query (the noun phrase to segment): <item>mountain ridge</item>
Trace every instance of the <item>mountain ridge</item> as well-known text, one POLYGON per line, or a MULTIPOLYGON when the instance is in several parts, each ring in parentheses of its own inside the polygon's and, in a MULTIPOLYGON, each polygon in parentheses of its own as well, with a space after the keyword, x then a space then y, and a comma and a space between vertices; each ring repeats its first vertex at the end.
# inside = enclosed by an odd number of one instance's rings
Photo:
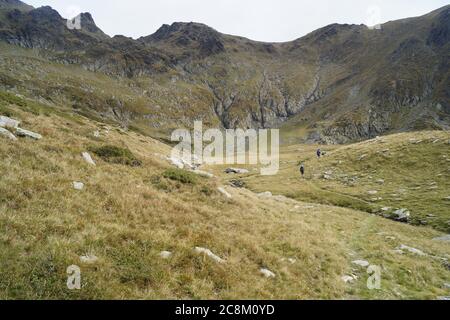
MULTIPOLYGON (((66 20, 50 7, 39 8, 26 12, 10 10, 0 22, 0 40, 10 44, 39 50, 50 61, 79 66, 89 71, 106 73, 113 82, 122 77, 129 79, 136 84, 144 77, 151 81, 159 81, 155 93, 143 88, 137 92, 145 98, 129 98, 117 97, 101 98, 105 107, 93 105, 86 112, 98 114, 99 109, 110 109, 106 113, 113 114, 110 100, 116 100, 112 105, 125 105, 126 113, 125 126, 139 124, 166 130, 182 125, 191 126, 193 121, 202 119, 210 126, 256 128, 281 127, 290 142, 309 141, 327 143, 340 143, 370 138, 380 134, 421 129, 448 129, 450 124, 449 61, 450 6, 446 6, 421 17, 392 21, 382 25, 380 30, 371 30, 365 25, 330 24, 293 41, 281 43, 256 42, 242 37, 223 34, 206 25, 192 22, 164 25, 154 33, 136 40, 122 36, 109 37, 98 28, 90 14, 82 14, 82 30, 70 30, 65 27, 66 20), (133 111, 127 104, 135 104, 138 99, 143 100, 140 112, 133 111), (152 117, 154 122, 145 121, 152 117), (169 122, 168 114, 173 114, 169 122)), ((90 99, 97 102, 99 98, 94 87, 90 99)))

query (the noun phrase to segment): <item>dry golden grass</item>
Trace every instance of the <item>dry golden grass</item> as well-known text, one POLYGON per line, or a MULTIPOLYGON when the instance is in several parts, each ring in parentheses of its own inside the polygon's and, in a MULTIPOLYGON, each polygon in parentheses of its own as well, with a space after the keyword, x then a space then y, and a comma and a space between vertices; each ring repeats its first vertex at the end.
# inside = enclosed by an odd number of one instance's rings
POLYGON ((234 198, 228 200, 215 189, 225 183, 222 177, 211 179, 201 178, 193 185, 161 179, 171 188, 162 190, 153 177, 160 177, 169 166, 163 156, 171 151, 162 143, 132 132, 124 132, 112 127, 108 133, 97 123, 81 117, 37 116, 12 107, 25 128, 41 133, 44 137, 40 142, 23 139, 13 142, 0 137, 0 298, 7 299, 162 299, 166 298, 209 299, 338 299, 413 298, 430 299, 448 294, 442 286, 449 277, 449 272, 440 260, 432 256, 448 258, 450 253, 449 245, 430 240, 442 234, 430 228, 421 228, 397 223, 359 211, 331 206, 304 203, 291 200, 262 199, 249 190, 226 187, 234 198), (100 146, 105 144, 128 148, 142 163, 141 168, 108 163, 94 157, 97 164, 94 168, 83 161, 80 154, 91 146, 100 146), (382 289, 370 291, 366 287, 367 273, 352 266, 351 260, 364 259, 382 267, 382 289), (66 288, 66 268, 73 264, 81 266, 82 290, 71 291, 66 288), (401 244, 409 245, 427 252, 430 256, 399 255, 391 251, 401 244), (208 248, 227 262, 221 265, 193 252, 196 246, 208 248), (95 264, 81 264, 79 257, 86 254, 96 255, 99 259, 95 264), (345 284, 340 277, 351 272, 360 277, 354 284, 345 284), (262 266, 276 273, 275 279, 265 279, 258 271, 262 266), (83 191, 75 191, 71 185, 74 180, 86 183, 83 191), (164 260, 158 254, 165 249, 173 252, 172 259, 164 260), (93 136, 94 130, 101 130, 100 139, 93 136), (286 258, 296 259, 292 265, 286 258))

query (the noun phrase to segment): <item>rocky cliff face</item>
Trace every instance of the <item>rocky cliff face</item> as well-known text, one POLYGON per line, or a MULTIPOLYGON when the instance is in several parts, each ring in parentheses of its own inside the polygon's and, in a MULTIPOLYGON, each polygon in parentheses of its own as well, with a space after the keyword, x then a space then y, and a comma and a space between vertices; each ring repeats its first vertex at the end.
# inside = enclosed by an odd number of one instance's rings
MULTIPOLYGON (((329 143, 344 142, 369 138, 388 132, 432 128, 448 129, 450 124, 450 78, 449 74, 450 32, 450 5, 421 17, 385 23, 380 30, 371 30, 362 25, 329 25, 292 42, 278 44, 255 42, 244 38, 225 35, 205 25, 197 23, 177 23, 163 26, 152 35, 135 40, 121 36, 108 37, 96 25, 90 14, 82 14, 82 30, 71 30, 66 27, 66 21, 54 10, 49 7, 33 9, 15 0, 2 0, 0 8, 0 40, 12 45, 39 50, 41 57, 61 63, 77 65, 86 70, 106 74, 112 82, 132 88, 133 97, 120 97, 113 93, 100 95, 93 84, 88 94, 79 100, 89 100, 89 108, 103 116, 115 117, 108 100, 123 106, 126 123, 139 123, 145 120, 147 125, 157 128, 166 128, 177 125, 192 125, 193 120, 202 119, 211 125, 220 125, 225 128, 244 127, 262 128, 281 127, 286 131, 301 127, 303 134, 292 139, 329 143)), ((57 92, 74 92, 66 88, 57 92)), ((64 98, 73 101, 73 94, 64 98)), ((35 92, 43 89, 33 88, 35 92)))

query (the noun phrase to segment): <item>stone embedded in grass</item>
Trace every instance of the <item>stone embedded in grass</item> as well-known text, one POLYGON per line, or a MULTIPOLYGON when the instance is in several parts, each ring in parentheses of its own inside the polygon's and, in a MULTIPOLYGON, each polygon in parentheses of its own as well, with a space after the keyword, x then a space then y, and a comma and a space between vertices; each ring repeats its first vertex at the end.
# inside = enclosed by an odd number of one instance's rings
POLYGON ((393 214, 396 216, 394 216, 395 220, 402 222, 408 222, 408 221, 410 217, 410 211, 404 208, 396 210, 393 214))
POLYGON ((94 161, 88 152, 84 152, 83 151, 82 156, 87 163, 94 166, 96 165, 94 161))
POLYGON ((381 179, 379 179, 375 181, 379 184, 384 184, 385 182, 385 180, 381 179))
POLYGON ((435 241, 450 242, 450 235, 444 235, 446 236, 439 237, 432 239, 435 241))
POLYGON ((94 131, 93 135, 95 138, 99 138, 100 137, 100 133, 97 129, 97 131, 94 131))
POLYGON ((445 301, 450 301, 450 296, 440 296, 436 298, 438 299, 436 300, 445 301))
POLYGON ((84 183, 80 182, 73 182, 73 186, 75 190, 79 190, 79 191, 83 190, 84 186, 84 183))
POLYGON ((273 272, 265 268, 262 268, 259 270, 261 274, 265 276, 267 278, 275 278, 276 276, 273 272))
POLYGON ((190 171, 202 177, 209 178, 214 178, 214 175, 208 172, 200 170, 194 170, 190 171))
POLYGON ((14 129, 18 127, 20 123, 20 121, 4 116, 0 116, 0 127, 12 128, 14 129))
POLYGON ((0 135, 5 137, 9 139, 14 141, 18 139, 11 133, 11 132, 6 129, 0 127, 0 135))
POLYGON ((422 251, 418 249, 401 244, 396 250, 407 251, 414 254, 421 256, 425 256, 426 254, 422 251))
POLYGON ((225 260, 214 254, 211 250, 204 248, 200 247, 196 247, 195 250, 196 253, 200 254, 204 254, 213 260, 218 263, 225 263, 225 260))
POLYGON ((290 263, 290 264, 294 264, 296 263, 296 259, 292 258, 282 258, 281 261, 284 262, 286 261, 290 263))
POLYGON ((356 261, 352 261, 352 263, 361 267, 368 267, 370 265, 368 261, 364 260, 354 260, 356 261))
POLYGON ((172 253, 168 251, 163 251, 160 253, 160 257, 163 259, 169 259, 172 255, 172 253))
POLYGON ((232 198, 232 195, 226 191, 223 187, 219 187, 217 190, 226 197, 230 199, 232 198))
POLYGON ((83 263, 88 264, 92 264, 98 261, 98 257, 97 257, 94 255, 83 255, 85 256, 80 256, 80 261, 83 263))
POLYGON ((360 161, 361 161, 367 157, 369 155, 366 154, 361 155, 358 159, 360 161))
POLYGON ((182 160, 174 157, 169 157, 171 158, 167 158, 171 163, 173 165, 179 169, 184 169, 184 164, 182 160))
POLYGON ((371 190, 369 191, 368 192, 369 195, 374 195, 378 194, 378 191, 374 190, 371 190))
POLYGON ((110 163, 117 164, 125 165, 133 167, 138 167, 142 165, 142 162, 135 157, 131 151, 127 148, 120 147, 112 145, 105 145, 98 147, 90 147, 89 150, 95 154, 103 160, 110 163))
POLYGON ((227 168, 224 172, 228 174, 248 174, 249 172, 249 171, 245 169, 235 168, 227 168))
POLYGON ((274 195, 271 192, 267 191, 262 193, 257 194, 258 197, 263 198, 270 198, 274 195))
POLYGON ((357 279, 357 277, 353 275, 352 276, 346 275, 345 275, 341 277, 341 280, 346 283, 350 283, 357 279))
POLYGON ((16 128, 16 130, 15 132, 17 136, 24 137, 32 138, 33 139, 38 140, 42 139, 42 136, 40 134, 30 131, 20 128, 16 128))

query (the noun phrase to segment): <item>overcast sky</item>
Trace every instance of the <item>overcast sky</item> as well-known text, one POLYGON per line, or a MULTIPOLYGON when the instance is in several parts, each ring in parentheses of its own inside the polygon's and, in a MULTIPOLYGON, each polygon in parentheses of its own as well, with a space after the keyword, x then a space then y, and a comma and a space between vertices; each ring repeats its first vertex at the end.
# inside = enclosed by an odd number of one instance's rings
POLYGON ((315 0, 311 1, 299 0, 125 0, 23 0, 35 7, 49 5, 56 9, 63 17, 68 18, 75 16, 80 12, 90 12, 93 16, 96 23, 106 34, 113 35, 120 34, 136 38, 154 33, 163 24, 170 24, 177 21, 188 22, 192 21, 204 23, 223 33, 243 36, 254 40, 276 42, 293 40, 316 29, 335 22, 373 25, 384 22, 403 18, 422 15, 448 4, 450 0, 315 0))

